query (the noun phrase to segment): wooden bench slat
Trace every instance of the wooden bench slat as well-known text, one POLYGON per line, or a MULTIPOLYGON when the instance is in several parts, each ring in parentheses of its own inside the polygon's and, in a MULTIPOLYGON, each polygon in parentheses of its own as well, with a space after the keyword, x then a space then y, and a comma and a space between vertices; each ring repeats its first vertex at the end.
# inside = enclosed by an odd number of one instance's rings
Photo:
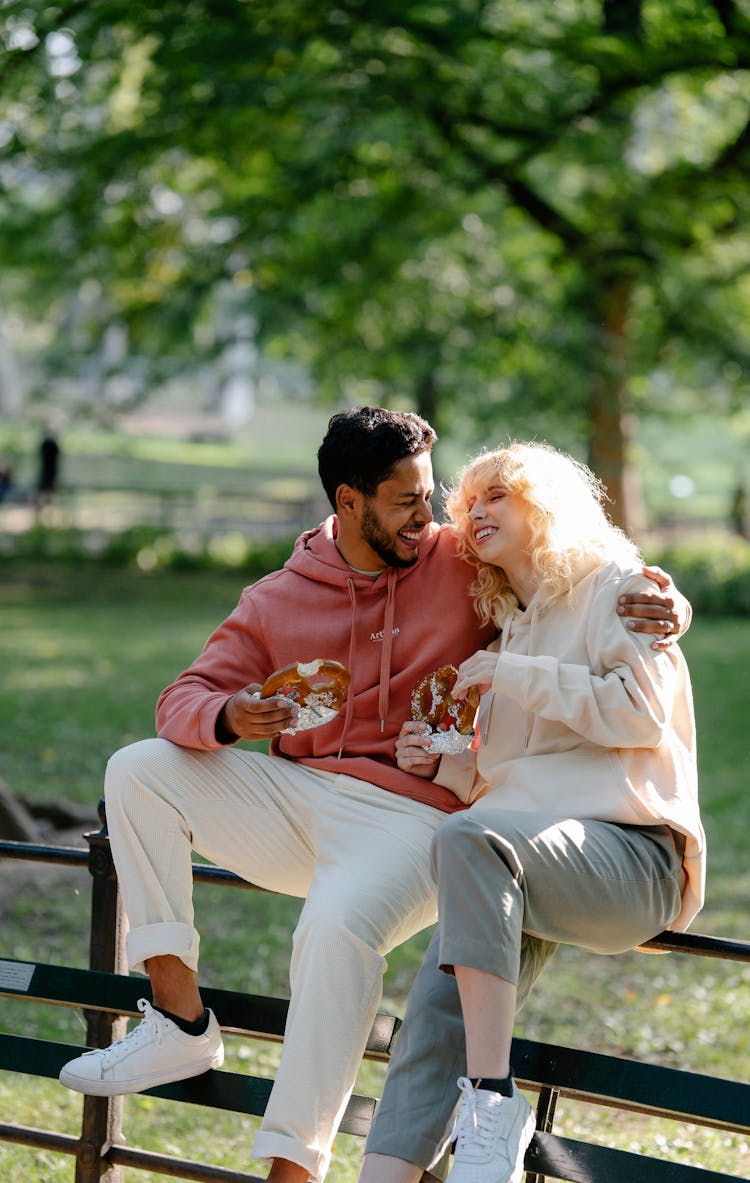
POLYGON ((590 1102, 706 1124, 723 1129, 746 1132, 750 1129, 750 1084, 618 1057, 518 1039, 513 1042, 512 1061, 518 1081, 546 1085, 558 1089, 562 1095, 590 1102))
POLYGON ((549 1179, 560 1180, 566 1183, 738 1183, 739 1177, 688 1164, 654 1159, 649 1156, 560 1137, 552 1134, 537 1132, 527 1152, 524 1165, 527 1171, 535 1172, 549 1179))
MULTIPOLYGON (((149 991, 145 980, 118 974, 39 963, 28 963, 2 958, 0 965, 9 967, 7 977, 11 977, 13 967, 30 966, 31 979, 27 987, 11 985, 0 973, 0 996, 18 996, 30 1001, 36 1001, 138 1017, 137 1000, 149 991)), ((222 1029, 226 1032, 280 1041, 283 1037, 288 1009, 288 1000, 202 987, 203 999, 216 1015, 222 1029)), ((376 1018, 367 1043, 366 1057, 372 1059, 387 1059, 395 1033, 400 1025, 400 1019, 380 1013, 376 1018)))
MULTIPOLYGON (((209 1071, 197 1077, 144 1091, 142 1095, 154 1096, 208 1107, 260 1116, 264 1113, 274 1081, 223 1070, 209 1071)), ((62 1066, 70 1059, 85 1052, 88 1048, 34 1038, 0 1033, 0 1069, 17 1072, 28 1073, 32 1064, 34 1075, 56 1079, 62 1066)), ((341 1132, 364 1136, 369 1129, 375 1106, 374 1098, 352 1095, 340 1127, 341 1132)))

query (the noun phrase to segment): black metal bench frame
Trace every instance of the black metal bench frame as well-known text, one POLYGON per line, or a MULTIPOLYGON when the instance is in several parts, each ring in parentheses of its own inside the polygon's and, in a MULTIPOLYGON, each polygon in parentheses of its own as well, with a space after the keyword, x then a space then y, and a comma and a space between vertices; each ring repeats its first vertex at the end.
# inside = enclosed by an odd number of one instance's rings
MULTIPOLYGON (((561 1180, 570 1183, 726 1183, 739 1177, 553 1134, 556 1101, 560 1096, 750 1135, 750 1084, 717 1078, 629 1059, 514 1039, 512 1058, 517 1081, 538 1093, 537 1131, 526 1156, 527 1183, 561 1180)), ((0 857, 88 867, 92 877, 89 969, 0 960, 0 995, 83 1008, 87 1019, 87 1047, 104 1047, 124 1033, 127 1017, 137 1015, 136 1003, 143 991, 143 979, 127 977, 120 898, 105 825, 85 835, 89 850, 0 841, 0 857)), ((82 1097, 81 1137, 0 1122, 0 1139, 75 1156, 75 1183, 121 1183, 125 1166, 203 1183, 261 1183, 256 1176, 122 1145, 122 1098, 82 1097)), ((152 1096, 256 1115, 263 1114, 272 1081, 222 1070, 149 1091, 152 1096)), ((283 1039, 287 1001, 215 989, 201 991, 226 1032, 279 1041, 283 1039)), ((54 1078, 67 1060, 84 1048, 0 1032, 0 1069, 54 1078)), ((650 943, 651 948, 750 963, 750 943, 698 935, 664 933, 650 943)), ((400 1021, 392 1016, 378 1015, 368 1041, 366 1057, 386 1061, 400 1021)), ((342 1132, 365 1136, 369 1128, 377 1099, 353 1095, 340 1127, 342 1132)), ((194 864, 194 881, 222 883, 250 890, 261 890, 220 868, 194 864)))

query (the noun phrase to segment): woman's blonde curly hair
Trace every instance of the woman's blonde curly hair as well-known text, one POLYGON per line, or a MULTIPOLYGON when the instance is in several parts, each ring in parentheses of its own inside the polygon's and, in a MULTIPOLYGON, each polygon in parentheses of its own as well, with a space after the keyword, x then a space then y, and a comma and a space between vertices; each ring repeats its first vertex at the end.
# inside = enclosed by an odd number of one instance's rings
POLYGON ((467 501, 476 493, 496 484, 524 500, 530 508, 531 562, 539 577, 542 600, 556 597, 571 587, 576 570, 583 560, 616 561, 628 567, 642 562, 637 546, 605 515, 606 492, 601 482, 588 467, 547 444, 512 442, 508 446, 479 453, 458 475, 446 496, 447 521, 458 542, 459 553, 478 570, 470 590, 482 624, 497 623, 518 603, 502 568, 480 561, 467 525, 467 501))

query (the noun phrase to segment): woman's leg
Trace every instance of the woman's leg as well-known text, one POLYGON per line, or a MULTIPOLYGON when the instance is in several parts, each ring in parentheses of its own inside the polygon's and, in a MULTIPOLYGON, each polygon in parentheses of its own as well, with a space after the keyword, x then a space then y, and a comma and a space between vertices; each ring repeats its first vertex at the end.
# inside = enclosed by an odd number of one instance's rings
MULTIPOLYGON (((366 1143, 360 1183, 410 1183, 421 1178, 443 1178, 447 1163, 443 1161, 457 1099, 456 1079, 466 1071, 466 1048, 461 1007, 455 976, 438 970, 439 935, 436 931, 412 986, 402 1027, 398 1033, 381 1098, 366 1143)), ((521 944, 521 963, 517 989, 518 1009, 528 996, 538 976, 555 951, 558 945, 524 935, 521 944)))
POLYGON ((573 819, 502 810, 487 797, 467 812, 448 817, 436 834, 433 850, 439 897, 441 967, 465 966, 490 972, 512 983, 518 980, 522 931, 548 941, 574 944, 598 953, 618 953, 639 945, 669 925, 679 911, 684 880, 680 854, 667 827, 635 828, 597 821, 573 819))
MULTIPOLYGON (((483 800, 466 812, 444 820, 432 847, 441 889, 441 927, 430 945, 411 992, 403 1026, 399 1033, 383 1091, 365 1148, 364 1183, 401 1183, 402 1163, 429 1167, 439 1154, 456 1100, 455 1079, 467 1070, 461 1006, 455 977, 438 971, 438 962, 484 969, 517 986, 517 1011, 539 973, 561 941, 609 954, 641 943, 668 925, 678 911, 683 872, 669 832, 662 827, 646 830, 497 810, 483 800), (378 1173, 367 1174, 370 1154, 377 1163, 378 1173)), ((480 1022, 476 1037, 479 1044, 487 1037, 480 1022)))
POLYGON ((439 818, 432 809, 343 776, 322 783, 310 832, 319 858, 294 937, 290 975, 291 995, 281 1059, 261 1127, 254 1141, 253 1157, 291 1159, 307 1166, 313 1178, 325 1175, 331 1153, 331 1145, 350 1094, 382 992, 382 979, 388 950, 435 921, 435 887, 430 868, 430 843, 439 818))
POLYGON ((506 1079, 511 1071, 510 1057, 512 1037, 516 1011, 516 985, 497 975, 478 969, 456 965, 455 973, 461 1004, 466 1040, 466 1075, 472 1078, 506 1079))
POLYGON ((668 924, 679 911, 683 876, 676 851, 668 832, 641 832, 606 823, 545 818, 507 813, 483 802, 478 809, 447 819, 436 836, 434 850, 439 888, 440 967, 455 970, 463 1012, 467 1047, 467 1076, 459 1080, 461 1098, 456 1127, 456 1149, 449 1183, 474 1183, 479 1179, 502 1183, 518 1183, 523 1175, 525 1153, 534 1133, 534 1116, 529 1104, 510 1079, 510 1049, 515 1013, 515 989, 523 928, 545 938, 562 939, 602 952, 616 952, 640 943, 668 924))

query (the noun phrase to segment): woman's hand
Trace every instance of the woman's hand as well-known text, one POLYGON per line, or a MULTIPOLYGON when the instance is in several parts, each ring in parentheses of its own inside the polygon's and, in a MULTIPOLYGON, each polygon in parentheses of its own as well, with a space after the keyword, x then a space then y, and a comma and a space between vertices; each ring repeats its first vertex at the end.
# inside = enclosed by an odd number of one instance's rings
POLYGON ((428 723, 409 720, 403 724, 395 745, 396 761, 399 768, 406 772, 429 779, 434 778, 441 756, 429 754, 426 750, 432 738, 428 723))
POLYGON ((454 685, 452 693, 456 699, 463 699, 471 686, 475 686, 481 695, 492 687, 499 656, 496 652, 483 650, 476 653, 461 664, 458 668, 458 676, 454 685))

